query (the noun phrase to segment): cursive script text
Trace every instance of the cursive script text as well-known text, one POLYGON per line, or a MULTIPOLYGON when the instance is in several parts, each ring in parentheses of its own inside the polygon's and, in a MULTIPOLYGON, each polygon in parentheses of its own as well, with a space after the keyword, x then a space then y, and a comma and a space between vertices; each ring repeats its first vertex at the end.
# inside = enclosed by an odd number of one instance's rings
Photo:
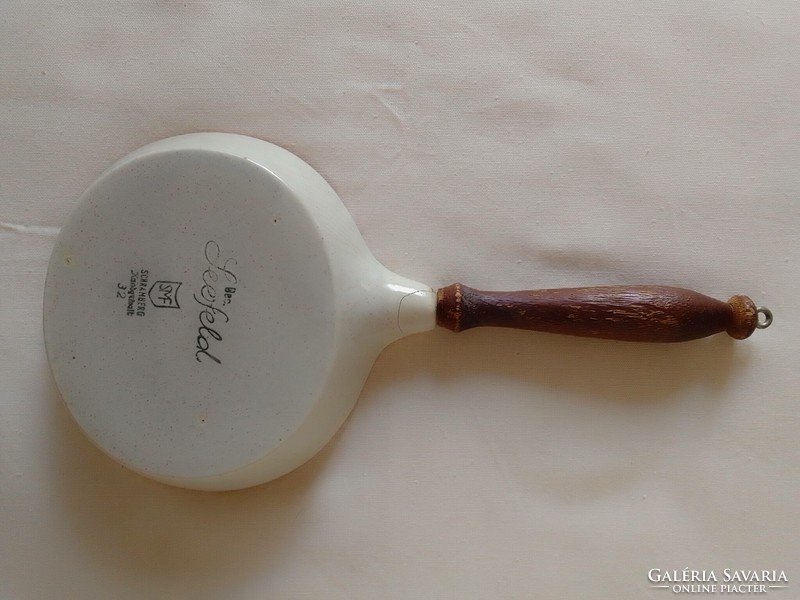
POLYGON ((238 278, 231 269, 238 263, 232 258, 223 259, 220 245, 215 241, 211 240, 206 243, 204 254, 207 264, 202 276, 202 285, 199 291, 193 295, 195 301, 202 307, 198 317, 200 325, 197 331, 195 358, 199 363, 207 358, 220 365, 221 361, 217 354, 212 353, 212 347, 215 342, 221 342, 223 337, 219 330, 219 326, 230 321, 228 313, 219 306, 223 303, 224 296, 218 295, 219 286, 234 285, 238 284, 238 278))

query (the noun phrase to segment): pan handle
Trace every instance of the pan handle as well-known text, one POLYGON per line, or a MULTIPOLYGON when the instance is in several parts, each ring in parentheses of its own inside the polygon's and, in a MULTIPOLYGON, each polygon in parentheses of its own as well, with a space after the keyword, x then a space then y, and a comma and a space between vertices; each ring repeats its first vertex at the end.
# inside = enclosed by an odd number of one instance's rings
POLYGON ((749 337, 756 328, 767 328, 772 322, 772 314, 768 309, 756 306, 748 296, 736 295, 723 302, 690 290, 675 287, 646 285, 589 287, 502 292, 479 290, 457 283, 437 290, 437 324, 455 332, 478 326, 506 327, 578 336, 641 342, 673 342, 693 340, 725 331, 736 340, 749 337))

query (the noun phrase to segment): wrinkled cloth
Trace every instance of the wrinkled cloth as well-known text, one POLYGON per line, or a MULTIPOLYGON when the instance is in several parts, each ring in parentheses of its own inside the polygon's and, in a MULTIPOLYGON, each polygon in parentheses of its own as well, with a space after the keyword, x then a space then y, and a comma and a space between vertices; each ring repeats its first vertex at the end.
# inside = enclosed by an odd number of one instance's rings
POLYGON ((0 6, 0 331, 0 597, 7 599, 391 599, 665 598, 673 593, 647 578, 650 570, 713 570, 722 584, 723 569, 785 570, 791 596, 800 588, 800 426, 798 399, 800 160, 800 6, 789 1, 701 2, 353 2, 7 2, 0 6), (43 281, 56 234, 84 189, 113 161, 144 144, 169 135, 204 130, 231 131, 266 139, 297 153, 323 174, 342 198, 376 257, 392 270, 437 287, 459 281, 485 290, 637 283, 676 285, 724 299, 741 291, 774 310, 775 325, 740 343, 721 336, 681 345, 636 345, 506 330, 434 331, 397 341, 380 355, 349 422, 314 460, 274 483, 235 493, 197 493, 150 482, 109 460, 82 435, 61 400, 47 366, 41 324, 43 281))

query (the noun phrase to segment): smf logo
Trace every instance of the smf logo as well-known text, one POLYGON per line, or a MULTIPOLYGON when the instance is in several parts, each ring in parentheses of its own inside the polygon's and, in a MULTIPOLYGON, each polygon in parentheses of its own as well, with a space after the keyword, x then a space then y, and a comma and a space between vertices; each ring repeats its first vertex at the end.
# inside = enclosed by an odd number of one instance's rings
POLYGON ((178 300, 178 291, 183 282, 165 281, 156 281, 151 287, 148 293, 150 300, 155 307, 162 308, 174 308, 179 309, 180 307, 178 300))

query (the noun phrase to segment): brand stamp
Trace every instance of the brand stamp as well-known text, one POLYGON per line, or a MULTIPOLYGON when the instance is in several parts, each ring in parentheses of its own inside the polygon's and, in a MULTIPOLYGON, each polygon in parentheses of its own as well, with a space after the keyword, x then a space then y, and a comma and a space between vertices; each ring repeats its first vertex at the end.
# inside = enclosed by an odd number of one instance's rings
POLYGON ((150 300, 154 307, 161 308, 172 308, 179 309, 178 292, 183 282, 167 281, 158 280, 152 285, 148 293, 150 300))
POLYGON ((208 359, 218 364, 222 362, 218 349, 223 340, 222 327, 230 321, 228 311, 239 281, 233 270, 238 262, 233 258, 224 258, 219 244, 213 240, 206 242, 204 250, 205 268, 201 277, 201 288, 192 296, 201 309, 198 315, 199 325, 196 338, 195 357, 198 362, 204 362, 208 359))

